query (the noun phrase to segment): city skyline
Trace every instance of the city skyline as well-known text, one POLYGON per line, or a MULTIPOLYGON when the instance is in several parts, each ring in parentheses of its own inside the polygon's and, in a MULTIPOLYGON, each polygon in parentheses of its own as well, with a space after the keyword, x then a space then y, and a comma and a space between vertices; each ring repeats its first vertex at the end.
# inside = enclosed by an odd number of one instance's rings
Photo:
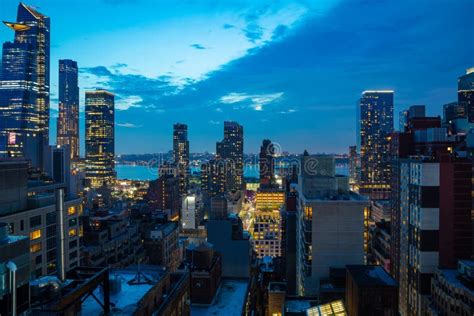
MULTIPOLYGON (((81 155, 84 155, 84 91, 104 87, 117 95, 116 154, 165 152, 172 148, 169 134, 174 123, 181 122, 189 126, 190 152, 213 151, 214 144, 221 136, 224 120, 238 121, 246 130, 244 152, 257 152, 262 139, 268 137, 280 144, 284 151, 301 152, 306 149, 312 152, 346 152, 348 146, 354 144, 356 101, 365 89, 395 89, 395 123, 400 110, 412 104, 426 104, 428 115, 441 115, 442 105, 456 100, 456 81, 472 64, 472 46, 464 39, 472 37, 472 29, 455 21, 463 20, 469 23, 469 2, 430 1, 430 16, 423 15, 426 4, 404 2, 393 4, 383 2, 372 4, 362 1, 321 1, 317 6, 296 2, 241 4, 186 3, 175 9, 162 3, 166 10, 149 10, 154 4, 144 1, 69 2, 67 8, 54 1, 29 1, 51 19, 51 121, 50 141, 55 139, 58 96, 57 71, 58 59, 73 59, 79 63, 81 155), (368 26, 357 12, 380 17, 368 26), (97 13, 85 10, 93 4, 97 13), (77 20, 70 24, 70 15, 77 20), (329 116, 338 120, 326 120, 329 116), (97 30, 97 20, 101 27, 97 30)), ((1 3, 2 20, 14 21, 18 2, 8 0, 1 3)), ((2 42, 13 40, 11 31, 3 26, 0 36, 2 42)))

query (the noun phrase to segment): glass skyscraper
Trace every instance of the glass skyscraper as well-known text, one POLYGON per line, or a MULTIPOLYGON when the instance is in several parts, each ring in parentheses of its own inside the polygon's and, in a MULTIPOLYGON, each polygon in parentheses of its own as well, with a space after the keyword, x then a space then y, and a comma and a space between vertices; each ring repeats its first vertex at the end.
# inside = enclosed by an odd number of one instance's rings
POLYGON ((178 168, 178 175, 180 179, 180 193, 185 193, 188 185, 188 177, 187 177, 189 170, 189 146, 187 124, 176 123, 173 127, 173 158, 177 168, 178 168))
POLYGON ((464 106, 467 111, 467 114, 469 123, 474 123, 474 67, 467 70, 465 75, 461 76, 458 80, 458 102, 460 105, 464 106))
POLYGON ((374 198, 388 198, 390 177, 389 144, 389 138, 393 130, 393 108, 394 92, 390 90, 383 90, 381 91, 364 91, 359 102, 358 114, 359 122, 359 142, 361 167, 359 189, 360 193, 372 196, 374 198))
POLYGON ((85 138, 86 160, 86 185, 92 188, 98 188, 105 184, 111 184, 115 180, 114 159, 115 152, 114 131, 114 94, 107 91, 98 89, 98 90, 86 92, 85 107, 85 121, 86 134, 85 138))
POLYGON ((49 122, 49 74, 50 52, 50 19, 33 8, 20 2, 18 7, 17 22, 4 22, 4 24, 15 32, 14 42, 3 43, 2 68, 0 87, 0 154, 4 156, 23 157, 30 159, 33 167, 42 169, 43 147, 48 144, 49 122))
POLYGON ((59 60, 59 111, 57 123, 57 145, 64 146, 69 144, 70 150, 70 157, 73 161, 79 159, 79 98, 78 75, 78 71, 77 62, 72 60, 59 60))
POLYGON ((244 184, 243 177, 243 127, 236 122, 226 121, 224 124, 224 139, 216 144, 216 158, 227 160, 228 164, 232 170, 231 171, 231 178, 226 182, 229 184, 228 191, 241 190, 244 184))

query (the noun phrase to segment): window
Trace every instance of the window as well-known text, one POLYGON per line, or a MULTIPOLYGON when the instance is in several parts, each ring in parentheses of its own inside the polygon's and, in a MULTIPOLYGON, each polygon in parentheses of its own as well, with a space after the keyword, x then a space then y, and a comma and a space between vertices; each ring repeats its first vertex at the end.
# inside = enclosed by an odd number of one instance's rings
POLYGON ((75 228, 71 228, 68 233, 69 237, 75 237, 77 234, 77 230, 75 228))
POLYGON ((46 229, 46 235, 48 238, 51 237, 56 236, 56 226, 48 226, 46 229))
POLYGON ((41 229, 36 229, 38 230, 35 230, 31 232, 30 233, 30 240, 35 240, 41 237, 41 229))
POLYGON ((51 212, 46 214, 46 221, 47 225, 55 224, 57 220, 56 217, 56 212, 51 212))
POLYGON ((48 251, 47 256, 47 262, 51 262, 56 260, 56 250, 50 250, 52 251, 48 251))
POLYGON ((30 220, 30 228, 35 227, 41 225, 41 215, 36 215, 38 216, 31 217, 30 220))
POLYGON ((71 216, 76 214, 76 208, 74 206, 70 206, 69 208, 68 206, 68 215, 69 215, 71 216))
POLYGON ((24 229, 24 220, 21 220, 20 223, 20 231, 23 231, 24 229))
POLYGON ((78 225, 77 224, 77 218, 71 218, 73 219, 69 219, 69 227, 74 226, 78 225))
POLYGON ((77 258, 78 253, 76 252, 78 251, 74 251, 69 254, 69 259, 71 260, 77 258))
POLYGON ((43 256, 39 255, 35 257, 35 263, 37 264, 41 264, 42 262, 42 257, 43 256))
POLYGON ((31 253, 35 253, 41 251, 42 247, 42 244, 40 243, 34 243, 36 244, 31 244, 30 247, 30 251, 31 253))
POLYGON ((55 237, 47 239, 47 249, 48 251, 56 247, 56 238, 55 237))
POLYGON ((77 240, 73 240, 69 242, 69 248, 72 249, 77 247, 78 242, 77 240))

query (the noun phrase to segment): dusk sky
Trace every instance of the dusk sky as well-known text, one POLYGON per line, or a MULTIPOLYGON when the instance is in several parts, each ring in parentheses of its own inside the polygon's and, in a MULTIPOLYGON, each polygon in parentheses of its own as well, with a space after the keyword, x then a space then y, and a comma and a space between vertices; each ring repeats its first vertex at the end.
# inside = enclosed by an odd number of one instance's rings
MULTIPOLYGON (((429 115, 440 115, 443 104, 456 100, 457 78, 474 65, 474 0, 374 0, 240 1, 182 0, 178 1, 114 0, 32 0, 27 2, 51 18, 51 74, 52 140, 56 138, 58 59, 75 59, 80 67, 81 111, 84 107, 84 91, 98 87, 109 89, 116 94, 116 153, 156 153, 171 150, 173 122, 188 123, 190 152, 215 151, 215 142, 223 137, 223 120, 235 120, 244 126, 245 152, 256 152, 263 138, 268 138, 280 144, 284 151, 299 152, 303 151, 344 153, 355 143, 356 103, 362 91, 368 89, 395 89, 395 127, 398 127, 398 112, 412 104, 426 104, 429 115)), ((0 20, 15 21, 18 1, 0 0, 0 20)), ((0 30, 0 43, 14 39, 11 30, 2 26, 0 30)), ((81 112, 81 143, 84 141, 83 116, 81 112)))

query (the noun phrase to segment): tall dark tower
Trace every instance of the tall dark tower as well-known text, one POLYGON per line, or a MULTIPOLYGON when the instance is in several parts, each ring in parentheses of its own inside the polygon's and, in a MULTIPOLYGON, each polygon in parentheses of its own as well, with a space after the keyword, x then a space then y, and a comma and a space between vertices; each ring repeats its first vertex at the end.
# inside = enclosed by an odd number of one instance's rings
POLYGON ((59 60, 59 111, 57 123, 57 145, 62 146, 69 145, 70 149, 70 157, 72 161, 79 159, 79 98, 78 75, 78 71, 77 62, 72 60, 59 60))
POLYGON ((262 145, 260 148, 259 160, 260 174, 260 188, 271 188, 275 186, 274 163, 274 159, 275 149, 273 143, 268 139, 264 139, 262 145))
POLYGON ((467 69, 466 74, 462 76, 458 79, 458 103, 464 106, 467 111, 468 119, 469 123, 474 123, 474 67, 467 69))
POLYGON ((25 157, 31 160, 32 167, 44 170, 43 161, 43 147, 49 144, 49 91, 50 41, 50 19, 33 8, 20 2, 18 9, 16 22, 4 22, 4 24, 15 32, 14 42, 4 42, 2 62, 3 67, 0 85, 0 154, 7 156, 14 156, 25 157))
POLYGON ((239 190, 243 189, 244 184, 243 177, 243 146, 244 142, 243 137, 243 127, 236 122, 226 121, 224 124, 224 137, 222 141, 216 143, 216 159, 223 159, 227 160, 228 165, 231 169, 230 171, 231 175, 227 182, 229 191, 239 190))
POLYGON ((189 146, 187 124, 176 123, 173 127, 173 158, 175 163, 178 170, 178 176, 180 180, 179 190, 181 194, 185 193, 187 189, 188 184, 189 162, 189 146))
POLYGON ((86 91, 86 103, 85 107, 86 123, 86 181, 88 186, 92 188, 98 188, 105 184, 111 184, 115 180, 114 161, 115 150, 114 133, 114 94, 104 90, 86 91))
POLYGON ((393 131, 393 108, 394 92, 390 90, 383 90, 381 91, 364 91, 359 103, 358 114, 359 119, 360 159, 361 163, 360 182, 359 189, 361 194, 368 195, 376 199, 384 199, 389 198, 390 186, 390 168, 389 145, 389 139, 390 135, 393 131))

